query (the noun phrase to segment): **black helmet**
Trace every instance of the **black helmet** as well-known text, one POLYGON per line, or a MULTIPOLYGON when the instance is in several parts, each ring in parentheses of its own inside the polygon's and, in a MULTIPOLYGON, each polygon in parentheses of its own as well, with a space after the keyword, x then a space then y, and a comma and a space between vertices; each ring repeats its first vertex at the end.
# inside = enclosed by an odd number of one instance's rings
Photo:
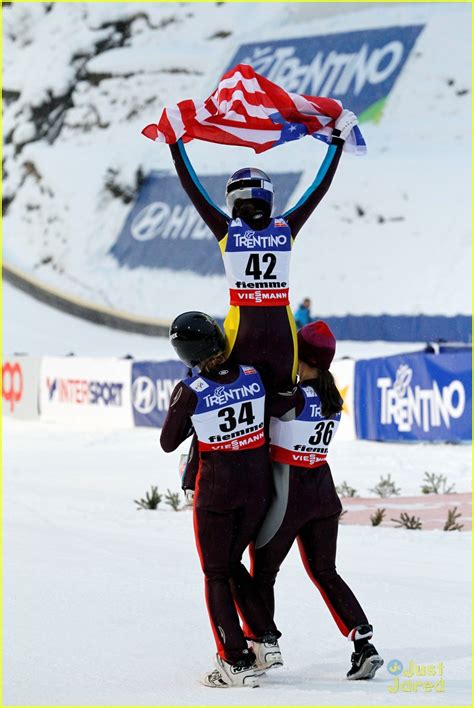
POLYGON ((190 311, 177 316, 170 326, 170 341, 180 360, 192 368, 212 356, 225 352, 225 338, 221 329, 215 320, 202 312, 190 311))

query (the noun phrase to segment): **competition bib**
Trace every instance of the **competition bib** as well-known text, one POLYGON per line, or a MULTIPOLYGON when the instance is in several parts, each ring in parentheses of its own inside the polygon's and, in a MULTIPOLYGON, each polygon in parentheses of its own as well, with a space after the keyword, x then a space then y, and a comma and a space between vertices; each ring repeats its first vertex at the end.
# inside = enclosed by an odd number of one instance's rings
POLYGON ((323 417, 321 413, 321 402, 318 395, 311 386, 301 387, 305 398, 305 407, 296 419, 285 421, 272 417, 270 423, 270 453, 273 461, 291 465, 312 468, 320 466, 325 463, 329 445, 335 434, 341 418, 341 412, 328 419, 323 417))
POLYGON ((240 366, 240 375, 234 383, 222 384, 197 375, 184 383, 196 393, 198 401, 192 420, 198 440, 199 451, 236 451, 256 448, 265 444, 264 419, 265 392, 259 373, 253 367, 240 366))
POLYGON ((230 304, 240 306, 285 306, 289 304, 289 272, 292 242, 290 229, 286 221, 280 217, 273 218, 266 229, 256 232, 239 219, 231 220, 228 233, 222 244, 224 265, 230 292, 230 304))

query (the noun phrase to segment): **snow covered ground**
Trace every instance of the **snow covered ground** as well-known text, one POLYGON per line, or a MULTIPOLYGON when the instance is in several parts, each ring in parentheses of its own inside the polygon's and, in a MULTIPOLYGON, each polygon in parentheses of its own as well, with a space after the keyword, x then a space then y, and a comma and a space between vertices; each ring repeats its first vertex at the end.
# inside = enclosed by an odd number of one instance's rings
MULTIPOLYGON (((294 548, 283 566, 277 586, 277 619, 281 629, 285 667, 268 675, 259 690, 212 691, 199 685, 197 678, 212 665, 213 642, 203 598, 203 582, 194 543, 191 511, 174 512, 162 503, 158 511, 138 511, 133 503, 156 483, 161 491, 178 491, 177 454, 165 455, 158 446, 158 432, 148 429, 100 432, 6 419, 4 425, 4 705, 470 705, 470 533, 406 530, 341 525, 338 570, 354 589, 375 627, 375 643, 387 663, 395 658, 405 664, 443 664, 444 692, 389 693, 394 681, 384 666, 371 683, 345 681, 352 646, 340 635, 318 593, 313 589, 294 548)), ((404 493, 416 493, 424 471, 443 471, 459 492, 469 489, 469 450, 467 446, 389 445, 359 442, 335 444, 330 457, 336 483, 346 480, 364 494, 382 474, 390 472, 404 493)))

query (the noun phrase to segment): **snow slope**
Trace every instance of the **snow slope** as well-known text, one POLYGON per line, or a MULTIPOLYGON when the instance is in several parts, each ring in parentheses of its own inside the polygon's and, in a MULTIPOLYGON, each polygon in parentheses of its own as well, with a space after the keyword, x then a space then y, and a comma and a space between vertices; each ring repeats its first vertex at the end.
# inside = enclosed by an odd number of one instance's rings
MULTIPOLYGON (((338 570, 354 589, 375 627, 375 644, 387 663, 394 658, 405 664, 443 664, 446 691, 426 693, 389 693, 393 680, 384 666, 372 682, 346 682, 351 646, 339 632, 316 590, 306 577, 295 548, 284 563, 277 585, 277 620, 283 634, 281 644, 286 666, 267 675, 262 687, 249 694, 242 689, 221 692, 203 688, 196 679, 212 665, 213 642, 204 602, 202 577, 192 532, 192 514, 187 510, 176 513, 162 504, 157 512, 137 511, 133 502, 157 483, 161 492, 178 490, 177 454, 166 455, 159 450, 156 430, 142 429, 106 433, 6 420, 4 491, 4 705, 469 705, 471 668, 470 621, 470 533, 390 529, 390 524, 375 528, 340 525, 338 570)), ((468 489, 469 451, 467 447, 379 445, 358 442, 335 445, 331 461, 337 484, 346 479, 364 493, 380 475, 389 471, 404 493, 414 493, 424 470, 443 470, 459 492, 468 489)))
MULTIPOLYGON (((372 27, 422 23, 426 25, 388 100, 381 123, 362 125, 370 149, 367 158, 344 157, 333 187, 309 223, 295 251, 292 266, 292 303, 310 295, 318 315, 369 314, 469 314, 470 308, 470 132, 471 117, 470 30, 471 6, 463 3, 396 3, 360 8, 348 2, 345 14, 319 16, 317 4, 269 3, 176 4, 172 3, 16 3, 4 8, 5 189, 4 259, 50 284, 93 302, 143 315, 169 318, 191 305, 220 316, 226 312, 225 284, 222 277, 205 278, 185 272, 120 269, 110 252, 133 201, 140 175, 155 169, 173 170, 167 147, 151 143, 139 134, 143 126, 157 118, 163 106, 186 97, 208 96, 240 41, 320 34, 372 27), (242 21, 251 13, 252 25, 242 21)), ((228 173, 248 161, 273 173, 294 165, 304 171, 298 194, 310 182, 324 154, 324 146, 307 138, 257 157, 252 152, 195 142, 188 149, 199 173, 228 173)))

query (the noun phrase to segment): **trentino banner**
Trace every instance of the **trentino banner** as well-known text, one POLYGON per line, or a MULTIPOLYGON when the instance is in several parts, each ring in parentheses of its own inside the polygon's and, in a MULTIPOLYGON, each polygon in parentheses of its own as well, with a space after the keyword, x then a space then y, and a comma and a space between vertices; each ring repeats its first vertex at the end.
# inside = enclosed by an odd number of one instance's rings
POLYGON ((430 354, 420 353, 357 361, 355 371, 355 400, 357 437, 370 440, 399 441, 417 440, 454 442, 471 440, 471 394, 472 374, 471 351, 448 354, 430 354))
MULTIPOLYGON (((119 262, 127 267, 168 268, 176 271, 189 270, 204 276, 224 273, 221 254, 217 241, 200 217, 184 191, 177 177, 166 173, 153 171, 147 177, 114 245, 110 251, 119 262)), ((275 213, 284 210, 301 176, 301 172, 271 173, 275 191, 275 213)), ((228 175, 209 175, 202 178, 203 185, 212 199, 225 210, 221 204, 228 175)))
POLYGON ((230 61, 226 71, 239 63, 249 63, 255 70, 288 91, 301 94, 325 96, 341 100, 343 105, 357 114, 360 121, 377 119, 380 115, 384 104, 413 47, 424 25, 389 27, 323 35, 254 42, 241 45, 230 61))

